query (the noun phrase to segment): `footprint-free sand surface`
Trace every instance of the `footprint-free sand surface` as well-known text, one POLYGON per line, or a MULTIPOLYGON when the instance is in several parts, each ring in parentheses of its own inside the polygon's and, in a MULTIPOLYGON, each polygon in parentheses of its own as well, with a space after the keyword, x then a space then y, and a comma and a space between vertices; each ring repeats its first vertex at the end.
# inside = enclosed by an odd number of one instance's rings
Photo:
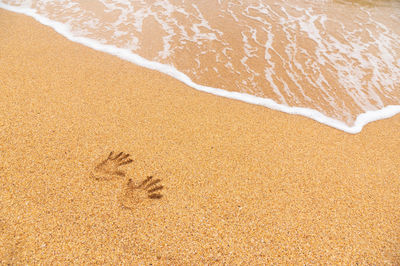
POLYGON ((0 264, 70 263, 83 264, 92 263, 213 264, 377 264, 400 265, 400 115, 367 125, 360 134, 352 135, 327 127, 307 118, 290 115, 260 107, 199 92, 169 77, 69 41, 49 28, 28 17, 0 10, 0 264), (110 178, 90 178, 94 170, 112 151, 128 153, 134 162, 118 165, 119 173, 110 178), (158 191, 163 197, 149 197, 151 188, 131 190, 150 176, 164 187, 158 191), (125 208, 120 200, 134 194, 130 208, 125 208))

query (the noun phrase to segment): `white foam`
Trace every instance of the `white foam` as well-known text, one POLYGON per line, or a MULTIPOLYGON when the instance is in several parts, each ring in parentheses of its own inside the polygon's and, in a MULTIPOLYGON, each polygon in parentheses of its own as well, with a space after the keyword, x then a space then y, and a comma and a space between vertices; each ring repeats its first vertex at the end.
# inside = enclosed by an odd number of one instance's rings
POLYGON ((400 113, 400 105, 390 105, 375 111, 368 111, 357 116, 353 126, 349 126, 342 122, 326 116, 317 110, 299 107, 290 107, 276 102, 270 99, 258 97, 249 94, 229 91, 221 89, 204 86, 194 83, 188 76, 171 66, 148 60, 138 55, 131 52, 130 50, 116 47, 117 46, 103 44, 98 41, 84 37, 78 37, 73 35, 69 27, 65 24, 53 21, 45 17, 38 14, 34 9, 23 7, 15 7, 0 2, 0 8, 10 11, 27 15, 32 17, 42 24, 46 25, 52 28, 57 32, 70 40, 84 45, 96 50, 111 54, 140 66, 155 70, 168 75, 198 90, 216 95, 249 103, 263 106, 290 114, 302 115, 324 124, 351 134, 359 133, 365 125, 371 122, 391 117, 400 113))

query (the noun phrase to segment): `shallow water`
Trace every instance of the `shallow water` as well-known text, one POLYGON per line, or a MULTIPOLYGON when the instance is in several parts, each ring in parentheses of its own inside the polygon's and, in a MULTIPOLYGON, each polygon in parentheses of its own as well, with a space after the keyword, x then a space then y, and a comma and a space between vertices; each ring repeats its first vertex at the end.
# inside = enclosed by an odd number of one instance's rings
MULTIPOLYGON (((197 1, 159 0, 134 1, 118 0, 67 0, 59 1, 37 0, 28 1, 16 0, 0 0, 4 4, 20 11, 27 10, 31 13, 68 26, 68 33, 76 37, 85 37, 100 43, 120 48, 149 60, 171 66, 188 77, 196 84, 246 94, 235 94, 231 97, 292 113, 301 114, 341 129, 354 127, 358 116, 369 111, 376 111, 393 104, 397 107, 390 115, 400 112, 400 53, 400 1, 344 0, 247 0, 225 1, 219 0, 197 1), (274 104, 264 103, 261 99, 272 99, 274 104), (301 107, 299 112, 288 107, 301 107), (275 102, 280 108, 274 107, 275 102), (247 94, 259 97, 253 98, 247 94)), ((369 112, 363 124, 389 115, 369 112)), ((163 66, 154 68, 179 78, 180 72, 163 71, 163 66)), ((214 93, 222 96, 227 93, 214 93)))

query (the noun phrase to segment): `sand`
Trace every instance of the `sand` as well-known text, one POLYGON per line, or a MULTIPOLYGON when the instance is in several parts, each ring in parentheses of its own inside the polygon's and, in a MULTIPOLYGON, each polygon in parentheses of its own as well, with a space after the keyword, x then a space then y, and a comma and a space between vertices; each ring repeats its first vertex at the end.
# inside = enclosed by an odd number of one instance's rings
POLYGON ((29 17, 0 10, 0 264, 72 263, 81 264, 94 263, 215 264, 400 264, 400 116, 371 123, 360 134, 351 135, 326 126, 309 119, 199 92, 169 77, 72 42, 29 17), (139 186, 148 176, 152 176, 146 184, 139 186), (155 193, 160 196, 150 198, 155 193))

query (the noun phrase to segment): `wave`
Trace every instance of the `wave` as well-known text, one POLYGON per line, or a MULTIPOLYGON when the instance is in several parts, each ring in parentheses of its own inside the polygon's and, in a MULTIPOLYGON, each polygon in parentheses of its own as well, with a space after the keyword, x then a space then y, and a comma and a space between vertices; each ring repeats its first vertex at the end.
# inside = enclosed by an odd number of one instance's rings
POLYGON ((243 92, 233 91, 201 85, 193 81, 187 74, 180 71, 171 65, 147 59, 134 52, 129 48, 122 48, 115 45, 108 44, 101 40, 83 36, 78 36, 75 31, 71 29, 71 26, 64 22, 58 22, 39 14, 37 10, 28 7, 20 6, 19 7, 10 5, 4 3, 0 3, 0 8, 27 15, 34 18, 39 22, 52 28, 57 32, 73 42, 79 43, 96 50, 111 54, 125 60, 144 67, 155 70, 168 75, 178 80, 195 89, 216 95, 262 106, 287 113, 305 116, 321 123, 351 134, 359 133, 365 125, 373 121, 391 117, 400 113, 400 105, 387 105, 377 110, 368 110, 358 115, 351 125, 337 119, 331 117, 313 108, 304 107, 288 106, 287 103, 282 104, 273 99, 258 96, 243 92))

